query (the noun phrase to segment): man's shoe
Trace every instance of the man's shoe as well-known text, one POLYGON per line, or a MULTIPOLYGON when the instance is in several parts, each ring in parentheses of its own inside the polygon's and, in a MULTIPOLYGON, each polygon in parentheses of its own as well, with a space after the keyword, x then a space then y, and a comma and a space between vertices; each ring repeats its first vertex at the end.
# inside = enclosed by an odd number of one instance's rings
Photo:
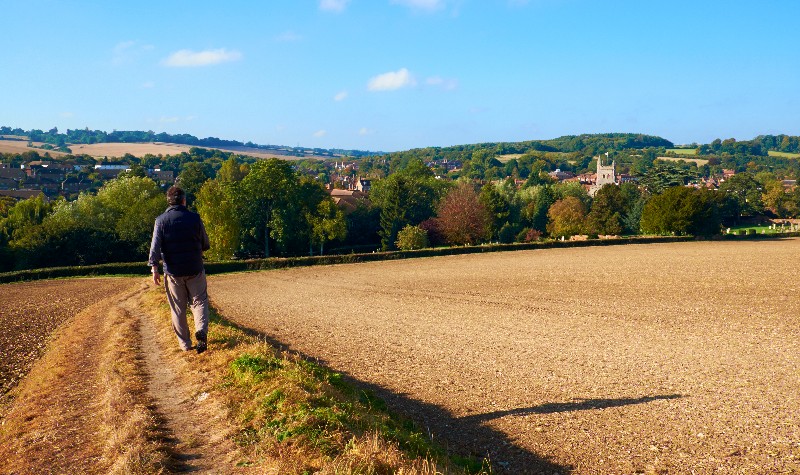
POLYGON ((197 331, 195 335, 197 341, 196 350, 198 354, 202 353, 207 350, 207 335, 203 332, 197 331))

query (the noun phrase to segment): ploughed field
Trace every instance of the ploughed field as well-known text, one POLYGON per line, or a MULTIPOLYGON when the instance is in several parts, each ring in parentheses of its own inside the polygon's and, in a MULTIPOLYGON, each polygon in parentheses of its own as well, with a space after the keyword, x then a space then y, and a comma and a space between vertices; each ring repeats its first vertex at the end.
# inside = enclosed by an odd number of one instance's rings
POLYGON ((4 394, 18 383, 46 348, 53 331, 85 308, 101 299, 119 292, 131 283, 127 280, 116 278, 98 278, 92 279, 57 280, 0 285, 0 395, 4 394))
POLYGON ((319 359, 383 395, 391 406, 413 417, 439 441, 454 450, 489 457, 498 473, 529 473, 565 471, 580 473, 800 473, 800 304, 797 273, 800 268, 800 239, 762 241, 677 243, 527 251, 432 258, 215 276, 210 278, 210 297, 222 314, 244 326, 261 331, 294 350, 319 359))

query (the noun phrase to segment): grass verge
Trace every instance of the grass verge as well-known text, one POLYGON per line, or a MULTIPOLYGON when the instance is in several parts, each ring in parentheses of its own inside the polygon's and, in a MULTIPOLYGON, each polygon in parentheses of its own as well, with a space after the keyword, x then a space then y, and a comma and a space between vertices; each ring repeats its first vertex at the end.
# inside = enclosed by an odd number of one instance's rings
MULTIPOLYGON (((404 474, 412 475, 459 474, 492 474, 490 463, 475 458, 454 456, 434 444, 428 436, 411 421, 389 411, 384 402, 369 391, 360 389, 342 375, 296 354, 284 352, 274 347, 259 335, 237 326, 212 309, 209 331, 209 351, 200 356, 204 362, 191 366, 204 374, 197 376, 212 397, 224 404, 228 411, 227 418, 233 428, 233 438, 240 451, 238 466, 270 469, 277 473, 294 474, 318 473, 329 474, 404 474)), ((168 310, 161 290, 150 290, 143 299, 151 312, 158 314, 164 331, 169 325, 168 310)))

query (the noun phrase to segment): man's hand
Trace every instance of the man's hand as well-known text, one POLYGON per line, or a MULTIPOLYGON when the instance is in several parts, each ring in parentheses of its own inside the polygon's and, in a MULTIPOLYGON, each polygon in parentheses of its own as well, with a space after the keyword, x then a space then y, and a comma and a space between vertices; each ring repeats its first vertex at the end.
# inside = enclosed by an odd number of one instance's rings
POLYGON ((160 286, 161 284, 161 277, 157 266, 153 266, 152 268, 153 282, 156 286, 160 286))

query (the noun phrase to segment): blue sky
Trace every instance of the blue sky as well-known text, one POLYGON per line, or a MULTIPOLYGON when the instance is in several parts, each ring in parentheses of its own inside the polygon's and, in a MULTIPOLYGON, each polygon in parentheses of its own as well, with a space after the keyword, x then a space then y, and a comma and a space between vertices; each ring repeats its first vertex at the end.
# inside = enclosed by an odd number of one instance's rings
POLYGON ((797 27, 800 5, 798 1, 502 0, 400 0, 136 1, 0 1, 4 18, 2 68, 0 72, 0 124, 30 129, 73 128, 164 131, 272 144, 392 151, 418 147, 552 138, 573 133, 634 132, 658 135, 678 143, 709 142, 715 138, 749 139, 761 134, 800 134, 800 33, 797 27))

